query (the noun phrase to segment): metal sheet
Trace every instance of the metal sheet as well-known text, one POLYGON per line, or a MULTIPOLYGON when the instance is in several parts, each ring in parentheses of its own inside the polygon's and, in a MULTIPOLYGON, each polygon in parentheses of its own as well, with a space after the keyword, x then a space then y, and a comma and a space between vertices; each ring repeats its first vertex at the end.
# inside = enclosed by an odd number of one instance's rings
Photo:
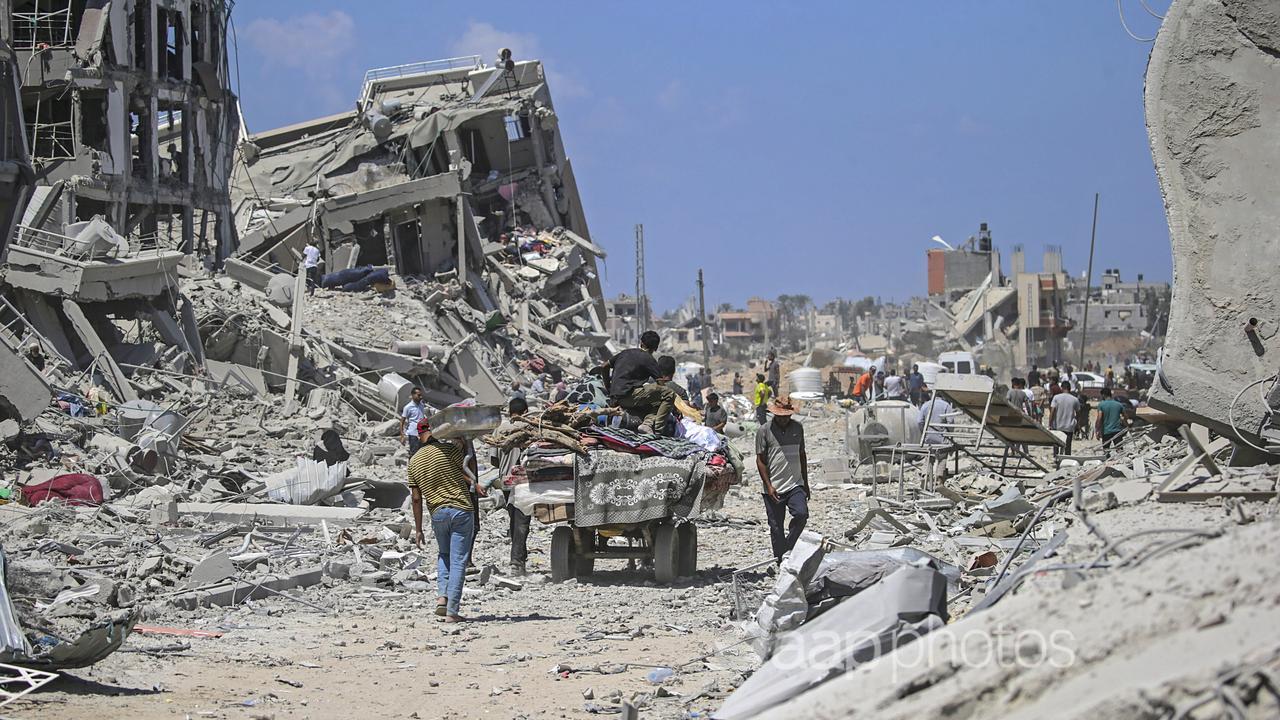
POLYGON ((981 375, 969 375, 940 373, 933 388, 954 406, 976 422, 982 423, 985 415, 985 429, 993 435, 1007 443, 1041 446, 1066 446, 1063 442, 1020 410, 1008 404, 1000 393, 994 393, 994 379, 981 375))

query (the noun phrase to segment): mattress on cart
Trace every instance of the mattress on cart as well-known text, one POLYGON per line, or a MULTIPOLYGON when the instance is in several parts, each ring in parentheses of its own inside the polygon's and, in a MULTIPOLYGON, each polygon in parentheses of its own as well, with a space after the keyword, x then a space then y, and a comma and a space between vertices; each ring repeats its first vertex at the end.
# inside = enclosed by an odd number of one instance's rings
POLYGON ((577 460, 574 525, 581 527, 639 523, 671 517, 695 518, 701 508, 701 497, 705 476, 705 454, 699 453, 680 458, 673 458, 660 455, 645 456, 608 450, 593 450, 577 460))

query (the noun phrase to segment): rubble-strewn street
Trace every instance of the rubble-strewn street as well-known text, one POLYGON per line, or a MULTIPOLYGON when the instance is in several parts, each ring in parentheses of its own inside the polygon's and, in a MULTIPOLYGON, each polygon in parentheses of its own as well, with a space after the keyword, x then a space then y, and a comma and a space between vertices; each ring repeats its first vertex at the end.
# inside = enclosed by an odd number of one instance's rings
MULTIPOLYGON (((1144 109, 1178 272, 1170 283, 1123 282, 1118 266, 1093 274, 1099 195, 1085 271, 1067 271, 1062 246, 1045 245, 1043 270, 1031 272, 1017 243, 1006 275, 988 223, 956 247, 935 234, 923 264, 928 296, 815 303, 806 293, 707 307, 698 241, 689 229, 697 295, 663 314, 646 288, 644 226, 635 226, 635 295, 604 300, 606 257, 630 254, 591 233, 553 80, 580 97, 572 79, 513 49, 367 69, 346 111, 262 131, 245 127, 232 4, 205 0, 0 1, 0 712, 6 717, 78 718, 623 717, 1263 718, 1280 716, 1280 569, 1280 376, 1276 375, 1277 247, 1262 231, 1276 220, 1277 12, 1244 1, 1172 0, 1154 37, 1149 61, 1144 109)), ((657 104, 672 110, 684 88, 669 84, 657 104)), ((800 235, 787 239, 785 260, 808 253, 800 235)))

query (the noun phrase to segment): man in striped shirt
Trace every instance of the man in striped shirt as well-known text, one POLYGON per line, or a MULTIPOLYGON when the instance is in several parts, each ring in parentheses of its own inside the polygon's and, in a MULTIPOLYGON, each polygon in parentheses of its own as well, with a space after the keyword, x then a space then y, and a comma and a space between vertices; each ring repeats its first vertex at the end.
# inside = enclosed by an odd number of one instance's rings
POLYGON ((463 468, 467 462, 471 463, 471 478, 478 476, 474 458, 465 440, 441 440, 432 436, 428 427, 420 429, 421 447, 410 460, 408 474, 416 533, 415 539, 419 547, 423 545, 422 506, 425 499, 438 547, 438 597, 436 614, 443 616, 444 622, 460 622, 464 619, 459 615, 460 601, 473 538, 476 529, 471 496, 473 490, 482 495, 484 489, 476 487, 463 468))

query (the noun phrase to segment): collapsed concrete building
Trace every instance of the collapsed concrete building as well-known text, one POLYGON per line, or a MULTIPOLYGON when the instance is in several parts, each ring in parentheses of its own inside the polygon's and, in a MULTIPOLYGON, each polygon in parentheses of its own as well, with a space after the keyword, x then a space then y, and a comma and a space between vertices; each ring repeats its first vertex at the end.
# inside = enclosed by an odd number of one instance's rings
POLYGON ((241 245, 225 265, 228 276, 260 290, 292 284, 305 243, 314 242, 322 251, 327 277, 360 268, 385 267, 400 276, 407 292, 418 293, 425 307, 418 336, 395 338, 382 348, 354 347, 355 365, 371 370, 389 367, 434 391, 440 402, 470 396, 485 402, 503 402, 509 381, 502 367, 515 356, 513 341, 555 365, 583 367, 608 342, 596 260, 605 254, 591 239, 541 62, 514 61, 506 51, 493 68, 472 56, 373 70, 366 74, 356 110, 251 136, 241 145, 242 159, 232 175, 231 198, 241 245), (491 332, 505 324, 505 335, 491 332))
POLYGON ((14 341, 64 370, 87 370, 120 401, 139 399, 131 380, 132 368, 165 360, 184 372, 200 368, 203 358, 191 308, 178 289, 178 268, 191 253, 213 257, 229 251, 234 241, 226 186, 239 122, 236 98, 228 89, 225 44, 227 9, 219 2, 43 2, 6 2, 0 17, 15 67, 20 111, 6 127, 25 129, 21 151, 33 170, 34 188, 13 200, 10 230, 5 236, 0 277, 9 290, 0 314, 14 341))

